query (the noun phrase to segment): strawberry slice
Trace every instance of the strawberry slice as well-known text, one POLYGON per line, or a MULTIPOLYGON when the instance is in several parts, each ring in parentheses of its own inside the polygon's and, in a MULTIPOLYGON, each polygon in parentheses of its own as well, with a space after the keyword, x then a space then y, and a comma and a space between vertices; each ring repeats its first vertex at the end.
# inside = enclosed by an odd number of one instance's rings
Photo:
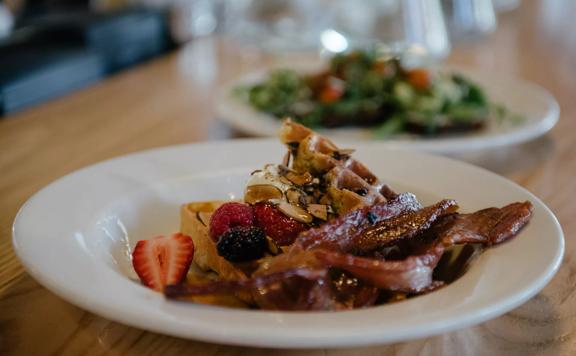
POLYGON ((160 236, 147 240, 138 241, 132 253, 132 261, 133 267, 143 284, 152 289, 162 292, 166 285, 177 284, 183 280, 187 273, 193 258, 194 250, 193 242, 191 238, 181 233, 175 233, 168 237, 164 236, 160 236))

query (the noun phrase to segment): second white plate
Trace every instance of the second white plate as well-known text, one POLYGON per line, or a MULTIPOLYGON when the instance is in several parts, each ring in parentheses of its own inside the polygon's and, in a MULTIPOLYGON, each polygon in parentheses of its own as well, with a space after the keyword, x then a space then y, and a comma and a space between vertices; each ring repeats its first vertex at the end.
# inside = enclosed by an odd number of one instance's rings
MULTIPOLYGON (((522 122, 516 123, 491 121, 486 129, 473 133, 431 138, 424 138, 413 135, 401 135, 380 141, 388 147, 397 148, 407 148, 431 152, 452 153, 516 144, 530 140, 544 134, 554 127, 559 117, 559 105, 553 96, 544 89, 530 82, 498 75, 459 68, 455 69, 448 68, 444 70, 462 73, 474 80, 482 86, 491 100, 508 108, 511 112, 519 114, 525 118, 522 122)), ((259 136, 276 136, 280 125, 280 120, 273 116, 256 110, 232 94, 234 88, 240 85, 257 83, 264 79, 268 72, 262 71, 248 74, 222 87, 217 98, 217 117, 244 133, 259 136)), ((375 140, 371 129, 353 128, 319 129, 322 134, 334 138, 342 138, 350 140, 375 140)), ((310 65, 311 69, 318 66, 310 65)))

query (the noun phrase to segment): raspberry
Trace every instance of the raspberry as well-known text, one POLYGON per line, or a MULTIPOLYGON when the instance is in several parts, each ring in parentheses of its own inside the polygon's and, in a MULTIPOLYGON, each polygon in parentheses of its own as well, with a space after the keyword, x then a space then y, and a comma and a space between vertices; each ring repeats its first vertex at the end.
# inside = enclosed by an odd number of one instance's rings
POLYGON ((254 210, 256 225, 257 226, 263 229, 267 236, 271 238, 280 246, 286 246, 292 244, 300 232, 306 230, 306 225, 286 215, 271 204, 264 203, 260 203, 253 206, 254 210))
POLYGON ((217 250, 219 255, 231 262, 244 262, 254 260, 263 257, 267 248, 267 243, 265 234, 260 228, 252 226, 238 226, 230 229, 221 236, 217 244, 217 250))
POLYGON ((254 225, 254 214, 252 208, 246 204, 235 202, 229 202, 220 206, 213 214, 210 221, 209 234, 216 243, 222 234, 223 234, 231 228, 239 226, 250 226, 254 225))

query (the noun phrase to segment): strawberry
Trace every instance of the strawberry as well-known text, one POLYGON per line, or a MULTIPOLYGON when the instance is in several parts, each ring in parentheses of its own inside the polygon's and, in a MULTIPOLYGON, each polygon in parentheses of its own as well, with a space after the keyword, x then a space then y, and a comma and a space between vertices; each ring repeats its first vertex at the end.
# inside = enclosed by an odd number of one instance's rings
POLYGON ((292 244, 300 232, 301 232, 307 229, 306 225, 286 215, 274 206, 267 203, 259 203, 253 206, 257 226, 264 230, 267 236, 271 238, 280 246, 286 246, 292 244))
POLYGON ((166 285, 177 284, 183 280, 187 273, 193 258, 194 250, 193 242, 191 238, 181 233, 175 233, 168 237, 164 236, 160 236, 147 240, 139 240, 132 253, 132 261, 133 267, 143 284, 152 289, 162 292, 166 285))

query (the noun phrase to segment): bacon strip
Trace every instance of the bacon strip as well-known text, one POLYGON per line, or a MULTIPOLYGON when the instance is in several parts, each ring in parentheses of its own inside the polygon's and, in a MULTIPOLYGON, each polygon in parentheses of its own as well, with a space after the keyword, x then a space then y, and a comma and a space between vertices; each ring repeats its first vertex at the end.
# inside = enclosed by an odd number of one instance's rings
POLYGON ((367 307, 375 304, 381 293, 380 289, 370 285, 343 271, 332 271, 331 274, 331 281, 330 281, 334 291, 334 298, 346 309, 351 309, 367 307))
POLYGON ((317 269, 298 268, 285 271, 256 276, 248 280, 221 280, 203 284, 182 284, 165 286, 164 295, 170 299, 179 299, 187 296, 204 295, 232 295, 238 292, 250 293, 260 308, 272 310, 334 310, 347 308, 335 300, 327 278, 328 269, 317 269))
POLYGON ((418 254, 399 261, 382 261, 370 258, 361 257, 330 251, 321 250, 315 251, 317 258, 321 261, 332 267, 340 268, 378 288, 395 291, 416 293, 421 291, 427 287, 432 283, 432 273, 444 251, 444 246, 441 244, 434 244, 418 254))
POLYGON ((264 309, 295 310, 337 310, 372 305, 376 300, 379 289, 404 293, 425 293, 439 287, 443 283, 433 280, 433 273, 447 247, 457 244, 478 243, 487 246, 496 245, 512 238, 527 224, 532 214, 531 202, 514 203, 501 208, 489 208, 470 214, 448 214, 456 208, 454 201, 443 201, 430 207, 418 210, 419 204, 411 194, 402 194, 388 204, 379 204, 347 214, 344 219, 337 219, 319 228, 302 233, 288 253, 267 259, 249 280, 223 281, 200 285, 175 285, 164 288, 167 298, 179 298, 187 295, 228 294, 239 292, 250 292, 259 306, 264 309), (413 248, 410 256, 401 260, 383 260, 357 256, 347 253, 347 249, 352 249, 357 237, 366 232, 367 220, 376 220, 376 227, 388 232, 398 224, 414 222, 414 216, 422 219, 416 229, 404 228, 396 236, 406 236, 427 230, 419 236, 419 241, 426 241, 426 245, 413 248), (347 283, 357 277, 359 284, 349 289, 340 288, 331 273, 338 270, 348 272, 347 283), (367 218, 369 213, 374 213, 376 217, 367 218), (427 228, 436 220, 432 227, 427 228))
POLYGON ((361 234, 354 236, 349 242, 349 246, 345 246, 344 251, 352 251, 357 255, 364 255, 387 246, 395 244, 403 240, 412 238, 428 228, 439 218, 455 212, 459 208, 454 200, 443 200, 438 203, 428 207, 415 211, 409 211, 393 217, 381 221, 367 228, 361 234))
POLYGON ((369 227, 382 221, 399 215, 406 212, 415 211, 422 208, 414 195, 410 193, 402 193, 390 201, 385 203, 381 203, 355 210, 324 224, 317 228, 310 229, 300 234, 293 246, 300 248, 309 249, 320 247, 342 251, 348 251, 354 249, 356 244, 355 240, 369 227))
POLYGON ((480 243, 486 246, 496 245, 504 242, 515 236, 529 221, 532 215, 533 207, 531 203, 527 201, 513 203, 501 208, 488 208, 469 214, 459 214, 447 217, 442 221, 431 229, 430 234, 435 235, 446 245, 472 243, 480 243))
POLYGON ((259 276, 254 278, 243 280, 221 280, 204 284, 185 284, 169 285, 165 287, 164 292, 165 296, 169 298, 177 298, 188 295, 225 294, 232 294, 238 291, 249 289, 264 289, 275 283, 281 282, 287 278, 298 277, 306 279, 314 280, 326 277, 327 271, 321 269, 315 270, 304 268, 298 268, 259 276))

